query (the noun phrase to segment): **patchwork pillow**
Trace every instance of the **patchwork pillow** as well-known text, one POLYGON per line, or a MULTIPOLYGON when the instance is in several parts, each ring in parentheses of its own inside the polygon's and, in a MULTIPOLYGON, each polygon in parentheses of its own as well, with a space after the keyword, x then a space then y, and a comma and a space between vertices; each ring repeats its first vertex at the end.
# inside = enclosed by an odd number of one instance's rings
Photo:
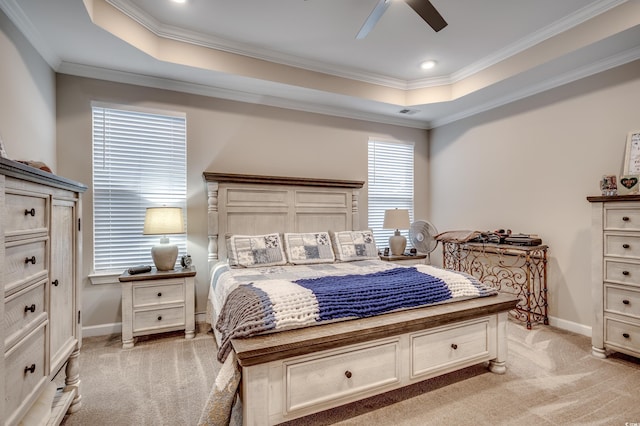
POLYGON ((288 262, 294 264, 304 264, 331 263, 335 261, 335 257, 331 243, 331 240, 328 232, 317 232, 313 233, 284 233, 285 250, 288 262))
POLYGON ((336 259, 340 261, 349 261, 373 259, 379 259, 375 241, 371 230, 364 230, 360 231, 349 231, 331 232, 333 246, 336 254, 336 259))
POLYGON ((231 266, 254 267, 282 265, 286 265, 286 260, 282 242, 279 233, 259 235, 252 236, 246 235, 234 235, 228 236, 226 241, 228 262, 231 266))

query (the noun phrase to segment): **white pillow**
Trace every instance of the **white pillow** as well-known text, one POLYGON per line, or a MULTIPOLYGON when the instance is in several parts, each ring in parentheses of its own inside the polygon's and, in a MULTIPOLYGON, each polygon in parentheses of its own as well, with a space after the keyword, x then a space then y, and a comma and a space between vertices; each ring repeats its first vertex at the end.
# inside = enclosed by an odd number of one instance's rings
POLYGON ((252 236, 248 235, 234 235, 228 236, 226 241, 228 262, 231 266, 254 267, 266 266, 285 265, 286 260, 282 242, 279 233, 272 233, 274 234, 256 235, 252 236))
POLYGON ((305 264, 332 263, 335 261, 335 257, 330 237, 328 232, 315 232, 311 233, 284 233, 285 250, 288 262, 294 264, 305 264))
POLYGON ((364 230, 360 231, 349 231, 331 232, 333 246, 336 254, 336 259, 340 261, 349 261, 373 259, 379 259, 375 241, 371 230, 364 230))

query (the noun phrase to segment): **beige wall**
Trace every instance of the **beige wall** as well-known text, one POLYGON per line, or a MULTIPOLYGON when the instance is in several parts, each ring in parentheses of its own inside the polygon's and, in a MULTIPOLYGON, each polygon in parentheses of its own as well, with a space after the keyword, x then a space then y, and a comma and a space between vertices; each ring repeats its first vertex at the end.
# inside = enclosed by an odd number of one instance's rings
POLYGON ((0 134, 9 158, 16 160, 32 160, 45 162, 52 170, 56 170, 55 133, 56 129, 55 116, 55 74, 48 65, 18 30, 2 11, 0 11, 0 54, 2 58, 0 62, 0 134))
POLYGON ((538 233, 549 247, 549 309, 555 324, 587 333, 592 321, 592 308, 590 284, 590 205, 586 200, 587 195, 599 195, 599 180, 604 174, 621 174, 627 132, 640 129, 638 102, 640 95, 640 60, 627 65, 431 131, 430 136, 431 176, 431 219, 440 230, 464 229, 487 230, 510 228, 515 232, 538 233))
MULTIPOLYGON (((202 175, 203 171, 359 180, 367 181, 367 141, 370 136, 416 142, 415 179, 417 188, 415 202, 416 218, 425 217, 427 210, 428 151, 426 131, 300 112, 218 99, 63 75, 57 76, 58 162, 61 175, 87 184, 89 188, 83 199, 84 219, 84 271, 87 276, 92 269, 92 202, 91 179, 91 101, 111 102, 150 108, 185 112, 187 116, 188 218, 188 249, 198 270, 197 281, 197 311, 205 311, 207 284, 206 194, 202 175)), ((120 284, 91 285, 85 278, 83 300, 83 322, 86 327, 120 322, 120 284)), ((366 186, 360 196, 361 224, 366 224, 366 186)))

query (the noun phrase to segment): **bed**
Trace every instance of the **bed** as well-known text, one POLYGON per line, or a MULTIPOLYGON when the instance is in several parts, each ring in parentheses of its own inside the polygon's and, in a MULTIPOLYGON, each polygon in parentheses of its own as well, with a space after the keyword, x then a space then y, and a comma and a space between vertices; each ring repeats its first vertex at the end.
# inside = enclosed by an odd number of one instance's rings
MULTIPOLYGON (((506 332, 507 312, 515 307, 517 300, 511 296, 495 294, 473 297, 464 292, 452 300, 441 300, 431 292, 426 296, 434 298, 428 306, 404 305, 374 316, 355 317, 351 309, 341 317, 326 315, 320 323, 291 315, 277 326, 260 328, 254 332, 255 322, 242 322, 233 315, 250 300, 255 300, 248 309, 254 312, 265 292, 257 272, 263 269, 271 271, 276 278, 306 297, 306 290, 313 288, 313 298, 320 293, 314 285, 324 285, 331 280, 327 298, 343 285, 342 276, 367 271, 366 280, 405 280, 424 273, 448 274, 426 265, 405 267, 374 259, 369 247, 356 255, 340 242, 341 236, 367 236, 367 230, 360 230, 358 202, 359 191, 365 182, 354 181, 229 174, 204 172, 207 191, 209 279, 214 283, 208 299, 207 320, 213 325, 223 369, 236 368, 241 377, 240 388, 243 424, 252 425, 278 424, 382 393, 486 361, 491 371, 500 374, 506 371, 506 332), (326 259, 328 251, 315 250, 309 261, 291 267, 290 256, 301 260, 305 255, 285 252, 285 265, 269 253, 274 253, 270 238, 275 234, 287 241, 286 248, 296 247, 295 239, 312 234, 331 241, 334 259, 326 259), (265 265, 243 264, 241 248, 251 236, 267 237, 260 253, 265 265), (239 326, 225 333, 216 324, 225 322, 239 326), (243 265, 235 277, 226 263, 243 265), (289 278, 289 270, 295 270, 296 278, 289 278), (232 284, 220 291, 225 280, 232 284), (233 309, 223 310, 235 300, 233 309), (249 286, 236 284, 244 279, 249 286)), ((231 372, 226 371, 217 382, 218 390, 231 389, 224 380, 230 380, 231 372)), ((477 282, 471 282, 469 291, 485 291, 477 282)), ((335 301, 330 312, 335 312, 339 303, 335 301)))

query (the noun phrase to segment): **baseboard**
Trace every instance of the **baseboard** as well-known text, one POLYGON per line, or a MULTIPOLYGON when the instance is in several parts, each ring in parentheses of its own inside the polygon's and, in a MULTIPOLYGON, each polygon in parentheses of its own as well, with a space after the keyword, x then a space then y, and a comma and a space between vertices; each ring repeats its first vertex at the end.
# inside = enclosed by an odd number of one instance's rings
MULTIPOLYGON (((84 326, 82 329, 82 333, 83 337, 88 337, 101 336, 115 334, 122 334, 122 323, 111 323, 109 324, 104 324, 93 326, 84 326)), ((204 323, 206 319, 206 313, 202 312, 203 313, 195 313, 195 319, 196 323, 204 323)))
POLYGON ((554 317, 549 317, 549 325, 564 330, 589 337, 593 336, 592 335, 592 328, 588 326, 570 321, 554 317))

